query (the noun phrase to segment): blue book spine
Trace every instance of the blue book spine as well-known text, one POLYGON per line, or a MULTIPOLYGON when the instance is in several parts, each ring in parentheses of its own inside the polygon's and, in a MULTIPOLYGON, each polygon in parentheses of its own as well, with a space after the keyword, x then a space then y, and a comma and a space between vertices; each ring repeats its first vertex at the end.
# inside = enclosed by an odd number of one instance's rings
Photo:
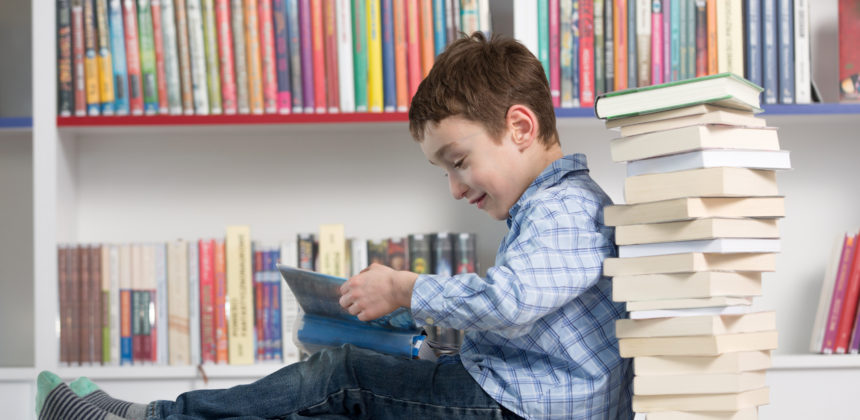
POLYGON ((794 43, 793 0, 779 0, 778 7, 778 38, 779 46, 778 50, 779 86, 779 102, 785 104, 790 104, 794 103, 795 90, 794 71, 794 43))
POLYGON ((446 20, 446 10, 445 6, 446 0, 434 0, 433 3, 434 39, 435 55, 438 55, 445 50, 447 43, 446 35, 447 31, 446 20))
POLYGON ((129 115, 129 109, 127 73, 125 50, 125 45, 122 9, 120 0, 110 0, 109 8, 110 41, 113 69, 115 102, 114 105, 116 115, 129 115))
POLYGON ((627 71, 628 79, 627 84, 628 88, 635 88, 638 84, 638 71, 637 48, 636 13, 636 0, 627 0, 627 71))
POLYGON ((764 102, 767 104, 773 104, 777 103, 778 95, 778 70, 777 47, 777 27, 776 0, 763 0, 762 7, 762 33, 763 61, 762 65, 763 73, 764 102))
POLYGON ((133 300, 134 292, 129 289, 122 289, 120 292, 120 313, 128 312, 131 316, 127 319, 124 319, 121 314, 120 332, 120 365, 133 364, 133 345, 132 326, 134 323, 134 307, 133 300), (127 325, 122 325, 125 320, 129 321, 127 325))
POLYGON ((273 0, 272 5, 273 26, 275 40, 276 64, 276 75, 278 90, 278 107, 280 113, 290 113, 292 104, 291 89, 290 60, 287 24, 287 7, 286 0, 273 0))
POLYGON ((300 0, 298 9, 300 25, 300 53, 303 101, 304 112, 313 113, 315 105, 314 94, 313 54, 312 50, 310 4, 310 0, 300 0))
POLYGON ((281 320, 281 283, 280 274, 278 273, 276 264, 280 259, 280 252, 277 248, 269 252, 271 253, 270 259, 271 265, 267 268, 269 275, 270 284, 272 288, 269 307, 271 310, 271 340, 272 360, 283 360, 283 342, 281 320))
POLYGON ((762 79, 763 75, 762 68, 762 50, 761 46, 762 36, 761 23, 762 19, 761 8, 761 0, 745 0, 745 4, 746 42, 746 58, 745 62, 746 66, 746 78, 757 85, 762 86, 762 79))
POLYGON ((680 80, 681 74, 681 27, 681 8, 679 0, 671 0, 670 31, 671 40, 670 61, 670 81, 675 81, 680 80))
POLYGON ((288 48, 291 80, 291 92, 293 112, 298 113, 303 112, 303 100, 301 47, 298 4, 298 0, 286 0, 286 5, 285 10, 286 14, 288 41, 288 48))
POLYGON ((383 101, 384 111, 389 112, 395 111, 396 107, 395 66, 394 60, 393 17, 393 5, 392 0, 381 0, 381 6, 382 28, 382 53, 383 75, 383 101))
POLYGON ((580 73, 579 52, 580 34, 579 28, 580 10, 580 0, 572 0, 571 33, 571 71, 572 89, 571 93, 573 106, 580 106, 580 81, 579 77, 580 73))
POLYGON ((682 53, 687 55, 687 78, 692 78, 696 77, 696 7, 695 1, 688 1, 686 10, 687 16, 687 23, 686 27, 687 35, 687 41, 685 50, 682 53))

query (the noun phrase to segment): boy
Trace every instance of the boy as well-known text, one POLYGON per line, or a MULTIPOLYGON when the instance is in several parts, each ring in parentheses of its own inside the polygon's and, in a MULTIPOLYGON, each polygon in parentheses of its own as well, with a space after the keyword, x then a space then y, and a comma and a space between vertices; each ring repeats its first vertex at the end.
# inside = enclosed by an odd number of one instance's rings
POLYGON ((444 170, 454 199, 465 199, 498 220, 505 220, 509 230, 485 279, 473 273, 454 276, 421 275, 374 264, 344 283, 340 304, 361 320, 374 319, 401 306, 410 308, 419 326, 436 325, 467 330, 460 356, 442 358, 437 362, 397 358, 347 346, 317 353, 306 361, 290 365, 254 383, 225 390, 197 390, 180 395, 175 402, 159 401, 144 405, 113 400, 83 377, 68 387, 48 371, 40 375, 37 407, 42 418, 75 412, 106 418, 208 418, 231 417, 256 418, 354 417, 379 419, 434 418, 538 418, 631 419, 631 363, 619 357, 613 322, 624 315, 623 307, 610 301, 610 280, 601 275, 603 258, 614 255, 613 230, 602 223, 602 208, 611 201, 589 176, 583 155, 562 156, 549 89, 540 62, 518 42, 498 37, 488 41, 479 33, 450 44, 417 90, 409 111, 410 131, 430 163, 444 170))

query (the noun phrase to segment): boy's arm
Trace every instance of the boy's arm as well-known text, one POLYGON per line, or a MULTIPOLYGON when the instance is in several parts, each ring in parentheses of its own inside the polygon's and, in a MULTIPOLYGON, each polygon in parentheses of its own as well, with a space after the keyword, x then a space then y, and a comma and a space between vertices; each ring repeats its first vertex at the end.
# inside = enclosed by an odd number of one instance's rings
POLYGON ((343 284, 340 289, 341 294, 340 303, 350 314, 355 315, 362 321, 373 320, 389 313, 400 307, 410 308, 413 287, 418 275, 408 271, 396 271, 389 267, 374 263, 369 266, 343 284))

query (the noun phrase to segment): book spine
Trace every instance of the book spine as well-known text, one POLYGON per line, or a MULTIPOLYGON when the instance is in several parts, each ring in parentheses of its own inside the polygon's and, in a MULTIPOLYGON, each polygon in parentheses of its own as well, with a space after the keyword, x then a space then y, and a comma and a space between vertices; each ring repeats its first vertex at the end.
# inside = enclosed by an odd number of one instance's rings
POLYGON ((593 107, 595 95, 595 66, 594 55, 595 51, 594 24, 594 0, 580 0, 580 16, 579 27, 580 37, 579 46, 580 102, 580 106, 585 107, 593 107))
POLYGON ((337 43, 339 90, 339 102, 341 112, 355 112, 355 94, 354 71, 352 39, 352 25, 351 0, 337 0, 336 9, 337 43))
POLYGON ((583 65, 580 61, 580 20, 582 15, 580 9, 582 0, 574 0, 571 4, 572 13, 570 19, 570 25, 571 43, 570 47, 571 67, 571 102, 573 107, 580 107, 580 89, 581 85, 580 74, 580 69, 583 65))
POLYGON ((461 4, 460 18, 462 31, 471 35, 472 33, 480 30, 480 20, 478 0, 461 0, 460 4, 461 4))
POLYGON ((192 75, 192 87, 195 113, 198 115, 208 115, 210 110, 207 83, 206 54, 204 37, 203 20, 201 8, 201 0, 186 0, 189 40, 192 75))
POLYGON ((98 37, 96 23, 95 0, 84 0, 84 47, 85 51, 84 60, 84 70, 86 85, 86 93, 87 115, 94 116, 100 115, 100 86, 99 69, 97 53, 98 47, 97 43, 98 37))
POLYGON ((111 328, 112 324, 111 313, 111 308, 114 303, 111 299, 111 279, 110 272, 111 266, 109 258, 109 246, 105 245, 98 245, 97 250, 99 261, 99 271, 101 287, 100 293, 101 313, 101 344, 100 349, 101 353, 100 361, 102 365, 107 365, 111 364, 111 328))
POLYGON ((492 31, 492 23, 490 11, 490 4, 489 0, 478 0, 479 29, 488 39, 491 35, 492 31))
MULTIPOLYGON (((460 37, 460 23, 459 19, 460 13, 460 0, 447 0, 446 7, 446 28, 447 32, 446 39, 447 43, 453 42, 460 37)), ((515 14, 515 32, 519 32, 519 28, 517 28, 516 16, 523 15, 534 17, 533 12, 534 8, 530 6, 529 11, 531 13, 522 13, 522 6, 515 0, 514 3, 514 9, 518 11, 515 14)), ((518 36, 516 38, 522 42, 533 52, 535 51, 527 42, 523 42, 522 37, 518 36)), ((537 33, 536 25, 530 25, 535 28, 532 32, 535 34, 537 33)), ((408 2, 410 0, 404 0, 404 3, 408 2)), ((534 1, 529 1, 529 3, 534 3, 534 1)))
POLYGON ((120 294, 121 290, 120 285, 120 265, 119 246, 115 245, 110 245, 107 254, 107 261, 109 261, 109 278, 110 326, 109 349, 110 353, 109 360, 112 365, 119 365, 121 358, 120 348, 121 340, 121 309, 120 294))
POLYGON ((231 5, 229 0, 215 0, 215 22, 218 51, 220 76, 220 87, 222 110, 225 115, 232 115, 238 113, 237 96, 237 87, 234 69, 233 38, 230 11, 231 5))
POLYGON ((265 104, 262 75, 261 51, 258 16, 258 12, 256 0, 244 0, 244 23, 246 58, 247 62, 246 66, 249 92, 248 96, 250 109, 252 114, 263 114, 265 111, 265 104))
POLYGON ((245 38, 245 31, 244 27, 245 23, 243 0, 231 0, 231 9, 230 13, 233 51, 234 76, 236 88, 236 106, 239 114, 248 114, 251 112, 249 98, 249 87, 247 64, 248 63, 245 38))
POLYGON ((829 354, 834 353, 835 347, 835 343, 839 319, 840 318, 847 284, 850 274, 851 265, 856 251, 855 237, 846 235, 843 247, 836 279, 833 291, 825 329, 824 339, 820 353, 829 354))
POLYGON ((174 6, 176 24, 177 44, 177 49, 179 68, 180 85, 181 89, 180 100, 182 108, 182 113, 186 115, 194 115, 194 110, 193 89, 192 76, 191 57, 189 41, 189 34, 186 7, 186 0, 174 0, 174 6))
POLYGON ((339 112, 340 93, 338 67, 338 47, 337 28, 336 5, 336 0, 323 0, 324 40, 326 83, 326 102, 328 106, 328 112, 333 113, 339 112))
POLYGON ((719 4, 727 9, 724 14, 718 13, 718 29, 725 32, 722 37, 718 36, 718 48, 723 49, 719 47, 721 38, 728 44, 726 51, 727 64, 727 70, 737 75, 742 75, 744 71, 743 32, 743 17, 741 0, 728 0, 719 4), (721 23, 719 20, 721 16, 725 17, 726 21, 721 23))
POLYGON ((811 83, 810 40, 809 4, 809 0, 794 0, 794 51, 795 103, 802 104, 811 103, 811 83))
MULTIPOLYGON (((446 7, 446 0, 433 0, 433 12, 434 16, 433 20, 434 26, 434 51, 437 56, 443 52, 447 44, 447 29, 446 20, 447 14, 446 7)), ((394 0, 394 3, 402 3, 402 0, 394 0)), ((393 4, 392 8, 397 8, 393 4)), ((391 0, 383 0, 387 2, 391 0)))
POLYGON ((288 44, 287 17, 287 5, 286 0, 274 0, 272 4, 273 24, 275 47, 277 78, 277 105, 278 113, 283 114, 290 114, 292 110, 291 81, 290 68, 290 60, 288 44))
MULTIPOLYGON (((294 296, 289 287, 280 287, 281 338, 282 348, 282 361, 287 362, 291 362, 298 359, 298 350, 291 335, 294 330, 294 326, 298 309, 298 305, 294 296)), ((278 261, 282 264, 292 266, 296 266, 298 261, 297 252, 297 241, 284 241, 281 245, 278 261)), ((280 279, 280 274, 275 272, 279 285, 283 284, 280 279)))
POLYGON ((662 53, 663 35, 662 29, 663 25, 663 17, 661 0, 652 0, 651 21, 652 30, 651 45, 651 80, 652 84, 659 84, 663 83, 663 57, 662 53))
POLYGON ((702 77, 707 75, 707 28, 706 24, 707 16, 705 0, 696 0, 695 9, 695 23, 694 27, 695 35, 695 44, 693 48, 693 53, 695 57, 695 77, 702 77))
POLYGON ((651 78, 651 0, 636 0, 636 26, 635 30, 636 44, 636 51, 638 59, 634 64, 638 63, 636 67, 637 69, 637 86, 647 86, 652 83, 651 78))
POLYGON ((794 23, 793 0, 778 0, 778 41, 779 45, 778 49, 779 87, 779 102, 785 104, 790 104, 794 103, 795 86, 794 73, 794 23))
POLYGON ((606 85, 605 83, 606 71, 604 41, 604 0, 593 0, 593 35, 594 75, 594 97, 598 96, 606 92, 606 85))
POLYGON ((150 0, 150 6, 151 18, 153 26, 153 44, 154 50, 157 87, 158 105, 158 112, 161 114, 169 114, 169 109, 164 52, 164 44, 161 0, 150 0))
POLYGON ((857 102, 860 98, 860 73, 857 69, 860 65, 860 53, 856 47, 856 40, 860 31, 860 13, 857 9, 855 1, 850 0, 838 0, 838 61, 839 65, 838 78, 840 100, 857 102))
POLYGON ((166 260, 167 264, 166 285, 166 309, 164 315, 167 321, 165 326, 167 330, 167 362, 171 365, 188 365, 192 363, 192 351, 190 328, 189 285, 189 248, 185 241, 177 240, 167 243, 166 260))
POLYGON ((549 54, 550 47, 549 44, 549 25, 550 21, 549 14, 549 0, 537 0, 537 22, 530 22, 527 24, 534 25, 537 27, 537 56, 542 65, 547 81, 551 82, 549 54))
POLYGON ((419 0, 419 11, 418 15, 420 24, 420 43, 422 74, 422 79, 428 75, 433 65, 435 58, 434 54, 435 50, 433 31, 433 17, 432 0, 419 0))
POLYGON ((717 56, 718 49, 717 44, 717 4, 717 0, 706 0, 706 28, 707 50, 707 74, 710 75, 718 73, 717 56))
MULTIPOLYGON (((155 296, 157 316, 156 315, 157 340, 156 353, 153 361, 159 364, 166 364, 168 360, 169 343, 168 310, 167 260, 166 251, 166 244, 160 243, 155 246, 155 271, 156 289, 155 296)), ((187 311, 184 318, 187 323, 187 311)), ((188 297, 186 293, 183 299, 188 297)), ((187 333, 187 324, 185 330, 187 333)))
POLYGON ((258 361, 264 360, 266 355, 266 345, 265 341, 266 335, 264 298, 265 292, 265 285, 262 279, 263 271, 263 253, 257 246, 253 252, 253 266, 254 264, 253 275, 254 315, 255 343, 255 359, 258 361))
POLYGON ((215 301, 215 279, 214 266, 215 240, 201 240, 198 242, 199 250, 199 257, 200 287, 199 291, 201 358, 201 363, 216 363, 215 327, 215 319, 214 315, 215 301))
POLYGON ((71 21, 71 9, 70 0, 57 0, 56 10, 57 14, 57 76, 58 96, 57 102, 58 106, 57 110, 57 114, 62 117, 71 116, 74 108, 74 103, 72 67, 72 44, 71 21))
MULTIPOLYGON (((368 95, 368 112, 382 112, 384 99, 382 49, 382 35, 380 5, 380 0, 366 0, 367 16, 367 27, 368 95)), ((426 58, 426 51, 423 51, 422 57, 426 58)), ((422 22, 422 30, 425 29, 422 22)))
POLYGON ((420 60, 420 42, 419 31, 418 8, 414 1, 405 1, 406 15, 406 26, 407 52, 406 56, 407 64, 407 71, 408 95, 410 103, 422 79, 420 60))
POLYGON ((190 241, 187 245, 188 299, 187 303, 189 310, 188 322, 189 328, 189 341, 190 349, 189 356, 191 365, 199 365, 203 362, 202 357, 201 328, 200 282, 199 247, 198 242, 190 241))
POLYGON ((627 40, 626 44, 627 48, 627 86, 631 88, 638 86, 638 63, 637 40, 636 35, 637 23, 636 4, 637 0, 626 0, 626 26, 627 40))
POLYGON ((267 268, 267 274, 269 278, 272 289, 270 296, 272 343, 271 341, 272 354, 271 359, 279 361, 283 361, 284 355, 283 347, 284 345, 284 339, 282 322, 283 316, 281 306, 282 296, 280 275, 276 265, 281 253, 276 249, 270 251, 270 264, 267 268))
POLYGON ((120 326, 119 330, 120 338, 119 348, 120 354, 120 365, 129 364, 133 364, 133 339, 132 328, 135 317, 133 309, 133 298, 132 277, 131 273, 132 269, 132 254, 130 245, 121 245, 119 251, 119 262, 120 290, 119 295, 120 303, 120 326))
POLYGON ((311 0, 299 0, 299 7, 301 51, 301 61, 302 65, 301 70, 302 77, 303 103, 305 113, 313 113, 315 110, 314 80, 316 76, 314 71, 312 34, 311 21, 311 0))
POLYGON ((662 64, 663 62, 662 70, 663 74, 662 75, 663 83, 667 83, 671 81, 671 29, 671 0, 662 0, 662 19, 663 23, 662 28, 662 64))
POLYGON ((444 231, 436 234, 432 237, 433 255, 433 268, 432 273, 435 274, 447 276, 452 276, 454 273, 454 260, 452 236, 444 231))
POLYGON ((288 47, 291 76, 292 113, 303 113, 303 97, 301 47, 299 18, 298 5, 298 0, 286 0, 287 23, 288 37, 288 47))
POLYGON ((746 68, 745 77, 750 81, 762 87, 762 27, 761 0, 745 0, 745 4, 744 13, 745 17, 746 59, 746 68))
POLYGON ((203 42, 204 42, 207 94, 209 102, 209 113, 212 115, 219 115, 223 113, 221 91, 221 76, 219 68, 220 64, 218 44, 217 28, 215 18, 215 11, 214 0, 201 0, 201 16, 203 23, 203 42))
MULTIPOLYGON (((845 296, 842 309, 839 317, 834 348, 834 352, 838 354, 843 354, 848 353, 853 326, 853 322, 857 311, 858 299, 858 295, 860 295, 860 253, 855 250, 847 280, 845 290, 845 296)), ((854 237, 855 248, 860 240, 860 233, 854 237)))
POLYGON ((93 362, 92 351, 92 342, 90 338, 92 330, 91 315, 93 303, 91 296, 90 263, 88 245, 78 245, 78 250, 80 261, 78 266, 79 272, 79 285, 80 295, 77 297, 80 301, 78 309, 79 311, 80 328, 78 330, 78 337, 80 345, 79 363, 91 364, 93 362))
POLYGON ((141 317, 141 341, 142 345, 141 358, 140 362, 143 364, 151 365, 157 355, 157 328, 156 319, 157 315, 155 305, 155 290, 150 289, 141 291, 141 305, 143 313, 141 317))
POLYGON ((67 363, 81 365, 81 347, 82 343, 80 330, 82 326, 81 307, 81 279, 79 267, 80 263, 80 254, 78 246, 72 245, 68 247, 67 264, 67 286, 69 309, 68 327, 69 332, 67 341, 68 345, 68 354, 67 363))
POLYGON ((327 110, 326 97, 326 83, 325 50, 323 9, 322 4, 323 0, 310 0, 310 4, 312 52, 312 56, 314 72, 313 86, 314 100, 314 111, 317 113, 325 113, 327 110))
POLYGON ((215 345, 215 360, 217 364, 228 363, 228 328, 226 314, 226 296, 227 292, 226 273, 227 268, 226 264, 225 245, 224 240, 216 240, 214 247, 214 280, 213 285, 214 295, 213 314, 215 345))
POLYGON ((688 59, 686 52, 689 41, 687 27, 689 23, 687 10, 689 9, 690 3, 689 1, 677 0, 673 6, 677 5, 679 20, 678 30, 679 34, 679 61, 678 80, 682 80, 688 78, 688 59))
POLYGON ((315 239, 313 234, 301 234, 297 236, 298 259, 296 263, 298 268, 314 271, 315 270, 315 266, 314 243, 315 239))
MULTIPOLYGON (((58 273, 58 291, 60 315, 60 331, 59 354, 59 362, 62 364, 67 364, 69 360, 69 336, 70 330, 66 320, 70 318, 69 302, 70 298, 68 284, 70 280, 67 274, 68 270, 68 248, 63 245, 58 245, 58 259, 57 263, 58 273)), ((58 3, 58 12, 60 6, 58 3)))
POLYGON ((857 310, 854 318, 849 347, 848 353, 853 354, 857 354, 860 350, 860 310, 857 310))
POLYGON ((694 78, 696 71, 696 50, 697 46, 696 31, 697 7, 695 3, 691 2, 687 3, 686 14, 686 24, 683 29, 687 32, 686 36, 687 42, 685 43, 685 47, 682 52, 686 57, 685 79, 694 78))
POLYGON ((575 106, 573 103, 573 65, 572 61, 573 45, 573 30, 572 26, 573 14, 573 3, 579 0, 561 1, 559 5, 559 27, 560 45, 559 54, 560 76, 560 106, 567 108, 575 106))
POLYGON ((85 36, 84 26, 83 7, 82 0, 72 0, 70 13, 71 19, 71 32, 73 76, 73 107, 75 116, 83 116, 87 115, 86 96, 85 55, 85 44, 84 40, 85 36))
POLYGON ((114 115, 115 109, 115 94, 113 74, 113 67, 110 38, 110 33, 107 0, 96 0, 96 22, 98 35, 97 38, 98 56, 97 61, 99 69, 99 93, 101 104, 101 115, 114 115))
POLYGON ((182 100, 182 91, 180 79, 180 69, 179 58, 177 48, 177 29, 174 0, 161 0, 161 13, 163 25, 163 47, 165 79, 169 113, 173 115, 179 115, 183 113, 182 100))
POLYGON ((154 115, 158 113, 159 109, 158 75, 157 74, 151 5, 150 0, 137 0, 138 24, 140 51, 140 65, 142 77, 144 106, 144 114, 149 115, 154 115))
POLYGON ((628 79, 627 70, 628 53, 627 36, 627 0, 613 0, 614 7, 613 14, 614 46, 615 50, 614 54, 615 66, 614 86, 615 90, 622 90, 627 88, 628 79))
POLYGON ((278 87, 277 66, 275 50, 275 42, 273 26, 273 21, 272 0, 258 0, 258 15, 261 65, 263 88, 263 92, 264 112, 270 114, 278 112, 278 87))
POLYGON ((670 81, 676 81, 681 80, 681 30, 681 11, 680 0, 670 0, 670 60, 668 63, 670 67, 670 81))
MULTIPOLYGON (((383 88, 383 110, 387 112, 393 112, 396 108, 395 62, 394 61, 394 34, 393 5, 392 0, 381 0, 381 29, 383 88)), ((434 44, 438 41, 437 22, 434 22, 434 44)), ((434 5, 440 0, 434 0, 434 5)), ((438 53, 438 48, 433 52, 438 53)), ((434 17, 436 11, 434 7, 434 17)))
POLYGON ((228 260, 226 281, 230 310, 228 321, 229 325, 227 329, 229 349, 229 361, 230 365, 243 364, 252 364, 254 360, 254 327, 253 284, 252 259, 250 239, 250 230, 248 226, 228 226, 227 229, 225 245, 226 249, 225 254, 228 260))
POLYGON ((90 287, 89 303, 90 309, 90 331, 91 361, 94 364, 102 364, 102 320, 103 312, 102 307, 103 303, 101 299, 102 295, 101 290, 101 265, 100 256, 101 254, 100 245, 91 245, 88 250, 90 257, 90 278, 91 282, 90 287))
POLYGON ((561 89, 560 40, 561 33, 560 22, 560 5, 559 0, 549 0, 548 7, 548 19, 549 33, 548 37, 549 61, 549 74, 550 90, 553 106, 556 107, 561 107, 561 89))
POLYGON ((357 112, 366 112, 368 108, 367 95, 368 68, 367 53, 367 32, 366 9, 365 0, 351 0, 351 6, 352 10, 353 58, 354 99, 357 112))
POLYGON ((777 0, 763 0, 762 6, 762 45, 763 55, 762 70, 763 72, 762 79, 764 91, 763 99, 766 104, 774 104, 778 102, 778 95, 779 91, 778 86, 779 81, 778 76, 778 55, 777 50, 778 46, 777 33, 777 11, 776 4, 777 0))
POLYGON ((613 8, 614 10, 614 0, 604 0, 604 16, 603 20, 604 32, 604 43, 605 89, 606 93, 615 90, 615 53, 614 17, 613 8))

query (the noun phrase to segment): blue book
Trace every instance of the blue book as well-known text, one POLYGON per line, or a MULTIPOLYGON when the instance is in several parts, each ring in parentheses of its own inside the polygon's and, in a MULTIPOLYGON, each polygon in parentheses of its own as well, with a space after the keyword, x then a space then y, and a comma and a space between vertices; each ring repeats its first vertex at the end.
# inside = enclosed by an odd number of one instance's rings
POLYGON ((744 16, 746 31, 745 50, 746 54, 745 61, 745 78, 762 87, 763 70, 762 72, 762 25, 761 0, 745 0, 744 16))
POLYGON ((276 73, 278 96, 278 108, 280 113, 289 113, 292 107, 290 63, 290 57, 288 33, 288 17, 286 0, 273 0, 272 7, 273 26, 276 57, 276 73))
POLYGON ((348 313, 339 303, 340 295, 339 288, 347 279, 287 266, 279 263, 277 267, 282 277, 290 288, 304 313, 299 319, 296 328, 298 342, 305 347, 305 351, 312 353, 326 347, 339 346, 343 344, 350 344, 388 354, 411 357, 415 354, 415 344, 420 338, 420 329, 416 326, 409 310, 401 307, 391 313, 371 321, 361 321, 355 316, 348 313))
POLYGON ((382 28, 382 53, 383 75, 383 110, 387 112, 393 112, 396 108, 395 65, 394 61, 393 12, 393 5, 392 0, 381 0, 381 6, 382 28))
POLYGON ((627 84, 628 88, 635 88, 638 84, 638 67, 637 52, 636 9, 636 0, 627 0, 627 71, 628 79, 627 84))
POLYGON ((283 360, 283 346, 281 310, 281 286, 276 262, 280 260, 280 251, 277 249, 270 251, 269 264, 266 269, 269 277, 269 284, 271 288, 269 308, 271 308, 271 358, 275 360, 283 360))
POLYGON ((777 103, 778 93, 778 70, 777 47, 777 27, 776 0, 763 0, 762 7, 762 36, 763 60, 762 64, 763 74, 764 102, 767 104, 773 104, 777 103))
POLYGON ((129 115, 129 109, 128 87, 127 74, 123 18, 122 9, 120 0, 110 0, 109 6, 110 41, 113 69, 115 102, 114 103, 114 111, 116 115, 129 115))
POLYGON ((120 302, 121 314, 127 310, 131 314, 128 325, 121 325, 124 320, 121 316, 120 333, 120 365, 133 364, 133 345, 132 326, 135 322, 134 311, 135 305, 134 298, 135 294, 133 290, 129 289, 122 289, 120 292, 120 302))
POLYGON ((793 0, 779 0, 777 8, 778 14, 778 22, 777 26, 778 38, 778 50, 779 90, 778 99, 780 103, 786 104, 790 104, 794 103, 795 90, 794 71, 794 43, 793 0))
POLYGON ((301 45, 298 4, 298 0, 286 0, 286 23, 288 38, 289 68, 290 66, 291 84, 292 110, 295 114, 303 112, 302 64, 301 55, 301 45))
POLYGON ((435 55, 438 55, 445 50, 447 43, 447 39, 446 10, 445 6, 446 0, 434 0, 433 3, 434 39, 435 55))
POLYGON ((671 41, 670 54, 670 81, 677 81, 681 79, 681 33, 681 4, 680 0, 672 0, 668 3, 671 3, 670 30, 671 41))

